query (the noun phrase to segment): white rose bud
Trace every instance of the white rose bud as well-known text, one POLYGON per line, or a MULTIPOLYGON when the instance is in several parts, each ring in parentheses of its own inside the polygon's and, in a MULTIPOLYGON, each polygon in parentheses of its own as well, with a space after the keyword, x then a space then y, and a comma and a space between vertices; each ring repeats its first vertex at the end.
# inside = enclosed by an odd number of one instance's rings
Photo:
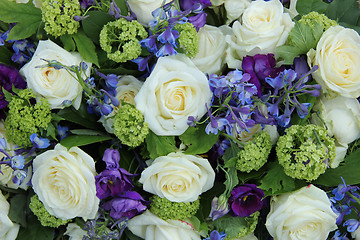
POLYGON ((186 155, 180 152, 176 153, 171 153, 166 156, 161 156, 155 159, 141 174, 139 182, 143 184, 143 189, 148 192, 155 194, 164 199, 164 197, 173 202, 191 202, 196 201, 200 194, 212 188, 215 180, 215 173, 207 159, 191 155, 186 155))
MULTIPOLYGON (((154 19, 152 12, 158 8, 161 7, 164 1, 162 0, 129 0, 127 1, 131 9, 135 14, 137 18, 137 21, 145 25, 146 25, 151 21, 154 19)), ((170 2, 169 0, 166 0, 164 4, 170 2)))
POLYGON ((5 240, 15 240, 17 237, 19 230, 20 226, 19 225, 14 223, 10 220, 8 216, 10 208, 10 204, 9 204, 4 196, 0 190, 0 239, 5 240))
POLYGON ((360 36, 355 30, 336 25, 331 27, 324 32, 319 41, 316 48, 316 51, 312 49, 308 52, 308 62, 311 67, 316 65, 320 68, 312 74, 315 80, 322 86, 324 91, 332 91, 345 97, 356 98, 360 96, 360 36))
MULTIPOLYGON (((28 88, 32 89, 36 95, 37 100, 42 97, 46 98, 49 102, 52 109, 64 108, 63 102, 66 100, 72 101, 75 109, 79 109, 82 95, 82 88, 78 81, 74 78, 64 69, 57 70, 52 67, 40 67, 48 64, 44 59, 48 61, 55 60, 66 66, 72 66, 74 65, 79 66, 81 59, 80 53, 71 53, 62 48, 50 40, 40 41, 32 58, 31 61, 26 64, 20 69, 20 73, 24 76, 27 82, 28 88)), ((87 77, 90 75, 91 63, 86 63, 88 67, 85 72, 87 77)), ((85 74, 81 77, 85 78, 85 74)))
POLYGON ((325 192, 313 185, 311 185, 290 193, 281 194, 277 196, 273 196, 270 203, 270 211, 267 217, 266 223, 266 227, 272 237, 276 240, 294 239, 299 240, 327 239, 329 233, 337 228, 336 221, 337 215, 332 211, 330 201, 325 192))
POLYGON ((39 199, 44 205, 47 211, 52 215, 63 220, 71 219, 77 217, 81 217, 84 219, 94 219, 99 207, 99 200, 96 195, 95 176, 95 164, 93 158, 77 147, 73 147, 69 150, 58 143, 53 150, 49 150, 37 156, 33 161, 33 167, 34 171, 32 180, 33 188, 39 199))

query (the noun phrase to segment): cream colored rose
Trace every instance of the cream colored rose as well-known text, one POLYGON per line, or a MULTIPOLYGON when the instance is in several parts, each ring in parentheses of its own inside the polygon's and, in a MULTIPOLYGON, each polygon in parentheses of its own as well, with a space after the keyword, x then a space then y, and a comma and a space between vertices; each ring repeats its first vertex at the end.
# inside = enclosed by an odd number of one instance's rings
POLYGON ((220 28, 208 25, 206 25, 200 29, 198 33, 199 39, 199 51, 196 56, 192 59, 193 63, 202 71, 205 73, 211 74, 215 73, 219 73, 222 68, 224 64, 225 56, 225 50, 226 46, 225 37, 220 28))
POLYGON ((249 7, 249 6, 252 1, 250 0, 225 0, 224 4, 225 10, 226 8, 227 19, 226 23, 229 24, 233 21, 239 19, 247 7, 249 7))
POLYGON ((138 22, 142 23, 142 24, 146 25, 151 21, 154 19, 152 12, 156 9, 162 6, 163 2, 164 4, 170 2, 169 0, 164 1, 162 0, 128 0, 127 2, 129 5, 131 9, 135 14, 137 18, 138 22))
POLYGON ((212 93, 210 89, 206 75, 198 69, 186 55, 182 54, 175 55, 159 58, 153 70, 150 75, 146 80, 139 92, 135 98, 136 108, 142 112, 149 127, 156 135, 180 135, 185 132, 188 127, 187 121, 189 116, 201 118, 206 112, 205 104, 209 105, 212 97, 212 93))
POLYGON ((128 221, 128 228, 131 232, 137 236, 147 240, 195 240, 200 240, 200 234, 194 230, 190 224, 188 223, 177 220, 169 220, 165 221, 149 211, 147 209, 144 213, 133 218, 128 221))
POLYGON ((274 53, 276 55, 275 48, 284 44, 294 24, 291 19, 288 13, 284 13, 284 9, 283 6, 279 0, 269 0, 271 1, 256 0, 251 3, 249 7, 245 9, 240 21, 235 21, 232 27, 233 31, 233 35, 226 36, 226 40, 229 44, 230 47, 227 51, 227 63, 230 68, 241 68, 241 61, 244 56, 249 55, 274 53))
POLYGON ((95 164, 93 158, 76 146, 68 150, 58 143, 53 150, 49 150, 37 156, 33 162, 33 169, 34 171, 32 180, 33 188, 36 193, 48 212, 53 215, 64 220, 76 217, 81 217, 85 219, 94 219, 97 212, 99 204, 99 200, 96 196, 95 177, 95 164))
POLYGON ((213 187, 215 177, 215 173, 207 159, 191 155, 186 155, 180 152, 175 153, 171 153, 166 156, 161 156, 155 159, 141 174, 139 182, 143 184, 143 189, 148 192, 155 194, 164 199, 164 197, 173 202, 191 202, 196 200, 200 194, 208 190, 213 187))
POLYGON ((270 204, 270 211, 267 217, 266 223, 266 227, 272 237, 276 240, 283 240, 287 239, 298 240, 320 240, 327 239, 328 234, 337 228, 336 221, 337 215, 332 211, 330 201, 325 192, 313 185, 311 185, 293 192, 272 197, 270 204))
MULTIPOLYGON (((22 189, 27 190, 32 173, 32 169, 30 166, 28 169, 26 177, 20 185, 15 184, 12 180, 14 176, 13 174, 14 170, 10 167, 8 165, 2 164, 0 166, 0 171, 3 173, 0 173, 0 185, 10 188, 15 189, 21 188, 22 189)), ((0 121, 0 138, 5 139, 6 141, 3 143, 5 144, 4 148, 6 151, 10 156, 14 156, 16 155, 14 151, 16 149, 16 145, 12 144, 12 143, 7 141, 6 139, 6 131, 4 125, 4 121, 0 121)), ((2 160, 5 156, 5 154, 0 152, 0 160, 2 160)))
POLYGON ((8 203, 6 199, 3 195, 1 191, 0 192, 0 239, 5 240, 15 240, 17 237, 19 230, 20 226, 18 224, 14 223, 10 220, 8 216, 10 208, 10 204, 8 203))
POLYGON ((324 91, 332 91, 345 97, 356 98, 360 96, 360 36, 355 30, 347 28, 337 25, 338 26, 333 26, 324 32, 317 45, 316 50, 311 49, 308 53, 308 62, 311 67, 316 65, 320 68, 312 74, 316 81, 322 86, 324 91))
POLYGON ((87 236, 87 232, 80 228, 77 224, 73 223, 69 223, 67 226, 66 231, 64 234, 69 236, 69 240, 82 240, 84 236, 87 236))
MULTIPOLYGON (((57 109, 65 107, 61 104, 66 100, 73 101, 73 105, 75 109, 79 109, 82 95, 82 88, 78 81, 74 78, 64 69, 57 70, 51 67, 40 67, 48 64, 42 59, 49 60, 55 60, 66 66, 79 65, 81 61, 81 56, 77 53, 71 53, 62 48, 50 40, 45 41, 40 41, 32 58, 31 61, 26 64, 20 69, 20 73, 24 76, 27 82, 28 88, 32 89, 36 95, 37 99, 43 97, 48 100, 52 109, 57 109)), ((91 63, 87 63, 88 67, 86 71, 86 75, 89 76, 91 67, 91 63)))
POLYGON ((360 228, 359 227, 355 230, 357 231, 351 232, 351 234, 352 238, 356 240, 360 240, 360 228))
MULTIPOLYGON (((121 106, 121 101, 132 104, 132 105, 136 106, 135 99, 135 97, 139 91, 143 84, 143 82, 138 80, 138 79, 130 75, 125 75, 120 78, 117 84, 116 91, 116 97, 119 101, 121 106)), ((113 107, 113 111, 108 115, 107 116, 103 115, 99 120, 103 125, 107 132, 112 133, 114 133, 113 123, 114 121, 113 116, 117 113, 118 109, 119 108, 112 105, 111 106, 113 107)))

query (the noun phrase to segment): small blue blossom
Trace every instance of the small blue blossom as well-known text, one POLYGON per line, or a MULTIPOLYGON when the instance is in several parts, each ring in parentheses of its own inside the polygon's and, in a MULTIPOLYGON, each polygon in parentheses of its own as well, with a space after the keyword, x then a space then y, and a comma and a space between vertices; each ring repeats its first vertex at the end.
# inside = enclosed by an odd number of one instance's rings
POLYGON ((33 145, 35 147, 39 149, 44 149, 50 146, 50 140, 46 138, 38 137, 36 133, 33 133, 30 137, 31 142, 33 145))
POLYGON ((360 224, 360 221, 355 219, 350 219, 346 221, 345 222, 343 225, 343 226, 347 226, 347 231, 349 232, 353 232, 357 230, 360 224))
POLYGON ((60 135, 60 140, 61 140, 65 137, 66 137, 68 133, 67 133, 69 130, 68 126, 63 126, 59 125, 57 127, 59 137, 60 135))
POLYGON ((224 240, 227 235, 228 234, 222 233, 217 232, 219 231, 214 230, 210 233, 210 237, 209 237, 203 240, 224 240))
POLYGON ((13 180, 12 178, 13 183, 17 185, 21 185, 21 184, 26 177, 27 175, 27 171, 23 170, 15 170, 13 173, 13 180))
POLYGON ((23 156, 21 155, 17 155, 12 157, 11 158, 11 167, 14 169, 22 169, 24 168, 25 160, 23 156))

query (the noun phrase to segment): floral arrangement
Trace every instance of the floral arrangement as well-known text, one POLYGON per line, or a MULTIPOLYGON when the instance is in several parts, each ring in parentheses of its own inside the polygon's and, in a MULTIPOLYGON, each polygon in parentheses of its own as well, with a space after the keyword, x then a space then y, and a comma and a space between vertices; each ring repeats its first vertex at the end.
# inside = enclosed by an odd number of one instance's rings
POLYGON ((92 239, 201 240, 266 240, 271 239, 332 240, 360 239, 360 103, 360 6, 357 0, 81 0, 0 0, 0 239, 11 240, 88 240, 92 239))

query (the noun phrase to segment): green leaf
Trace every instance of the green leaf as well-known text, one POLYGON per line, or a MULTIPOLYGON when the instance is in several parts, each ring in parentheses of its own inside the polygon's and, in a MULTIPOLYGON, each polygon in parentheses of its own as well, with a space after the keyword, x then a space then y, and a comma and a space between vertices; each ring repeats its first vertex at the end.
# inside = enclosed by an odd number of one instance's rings
POLYGON ((329 187, 334 187, 338 185, 338 184, 342 182, 341 177, 343 177, 345 181, 348 185, 360 184, 360 149, 357 149, 344 159, 344 162, 339 166, 340 167, 327 169, 325 173, 321 175, 320 176, 314 183, 329 187))
POLYGON ((101 128, 101 126, 97 121, 96 117, 87 113, 86 106, 82 105, 81 105, 80 109, 76 110, 72 107, 65 108, 61 110, 58 112, 58 116, 59 116, 65 120, 78 124, 87 128, 93 129, 97 130, 97 129, 101 128))
POLYGON ((241 150, 241 149, 236 143, 232 142, 231 141, 231 146, 227 149, 225 151, 223 157, 224 163, 224 167, 226 168, 235 167, 238 158, 238 154, 241 150))
POLYGON ((293 63, 294 58, 299 56, 301 53, 301 51, 297 48, 293 46, 283 45, 284 46, 277 47, 276 51, 280 55, 278 56, 284 60, 284 63, 282 64, 288 65, 292 65, 293 63))
POLYGON ((260 181, 261 185, 258 187, 260 188, 264 191, 265 195, 266 196, 293 191, 301 186, 305 186, 307 184, 299 180, 296 180, 288 176, 284 173, 283 168, 278 162, 274 162, 270 164, 269 163, 269 168, 268 172, 260 181))
POLYGON ((72 132, 70 133, 77 135, 84 135, 95 136, 99 136, 103 135, 103 132, 95 131, 97 130, 85 129, 74 129, 69 131, 72 132))
POLYGON ((105 141, 112 139, 110 136, 104 135, 100 136, 88 135, 70 135, 61 140, 60 144, 67 148, 68 149, 75 146, 82 146, 105 141))
POLYGON ((239 181, 237 174, 237 172, 235 168, 233 167, 231 168, 229 168, 226 172, 226 182, 225 180, 224 184, 226 188, 226 190, 225 191, 230 193, 233 188, 237 185, 238 185, 239 181))
POLYGON ((5 97, 5 99, 7 102, 11 102, 13 96, 12 93, 8 92, 5 88, 2 88, 2 91, 5 97))
POLYGON ((10 206, 9 217, 12 221, 21 225, 22 227, 26 227, 27 225, 26 219, 27 195, 25 194, 17 194, 10 198, 10 206))
POLYGON ((326 10, 328 6, 329 5, 325 3, 321 0, 298 0, 296 5, 296 9, 300 15, 304 15, 314 11, 321 13, 325 13, 326 10))
POLYGON ((73 38, 76 44, 78 51, 83 59, 86 61, 96 64, 99 67, 98 57, 95 48, 96 50, 96 48, 93 42, 87 37, 83 31, 79 30, 76 34, 71 35, 73 38))
POLYGON ((126 1, 124 0, 115 0, 116 5, 118 6, 121 12, 121 15, 126 16, 127 16, 128 12, 128 8, 126 4, 126 1))
POLYGON ((11 65, 13 62, 12 63, 11 58, 13 54, 10 50, 3 46, 4 47, 0 47, 0 63, 6 64, 7 65, 11 65))
POLYGON ((228 214, 214 221, 213 223, 216 229, 220 232, 220 231, 224 231, 228 236, 228 237, 233 238, 237 237, 240 232, 246 232, 250 226, 249 221, 251 221, 251 218, 243 217, 233 217, 228 214))
POLYGON ((359 22, 360 13, 359 4, 358 6, 357 0, 336 0, 331 3, 328 6, 326 13, 326 15, 330 18, 339 22, 343 22, 352 25, 357 25, 358 20, 359 22))
POLYGON ((307 53, 308 49, 315 48, 317 43, 319 39, 315 39, 315 36, 321 36, 323 32, 323 27, 319 28, 319 26, 315 26, 315 25, 319 25, 316 21, 315 23, 314 28, 311 27, 307 24, 299 22, 296 22, 295 26, 292 29, 289 34, 289 38, 291 39, 292 45, 298 48, 301 53, 307 53))
POLYGON ((82 26, 85 33, 91 40, 97 44, 99 44, 99 36, 102 29, 104 25, 113 20, 115 19, 108 14, 108 13, 101 11, 91 11, 86 15, 90 16, 82 20, 82 26))
POLYGON ((176 152, 178 149, 175 142, 175 137, 173 136, 157 136, 154 132, 150 131, 146 138, 146 143, 148 152, 150 153, 150 158, 153 159, 157 158, 157 157, 166 155, 172 152, 176 152))
POLYGON ((193 155, 198 154, 202 154, 208 152, 217 141, 218 139, 218 135, 215 135, 211 133, 209 135, 205 133, 206 124, 201 124, 203 125, 199 125, 196 127, 189 127, 183 134, 179 136, 179 138, 184 144, 188 146, 184 153, 193 155))
POLYGON ((56 140, 56 129, 54 125, 53 124, 52 122, 51 124, 49 124, 47 129, 46 130, 46 135, 47 137, 51 137, 52 139, 56 140))
POLYGON ((37 8, 30 2, 27 4, 18 4, 14 2, 2 0, 0 3, 0 20, 7 23, 17 23, 11 30, 8 37, 8 40, 14 40, 23 39, 29 37, 35 33, 36 33, 41 23, 41 9, 37 8))
POLYGON ((31 240, 40 240, 38 239, 45 240, 53 240, 54 234, 54 229, 49 227, 45 227, 41 225, 37 218, 32 213, 28 218, 27 223, 28 223, 26 228, 21 227, 17 237, 17 239, 22 240, 22 239, 31 240))
POLYGON ((72 52, 70 51, 74 51, 76 50, 76 46, 74 41, 71 35, 65 34, 67 35, 64 35, 60 36, 60 39, 62 42, 65 50, 72 52))

